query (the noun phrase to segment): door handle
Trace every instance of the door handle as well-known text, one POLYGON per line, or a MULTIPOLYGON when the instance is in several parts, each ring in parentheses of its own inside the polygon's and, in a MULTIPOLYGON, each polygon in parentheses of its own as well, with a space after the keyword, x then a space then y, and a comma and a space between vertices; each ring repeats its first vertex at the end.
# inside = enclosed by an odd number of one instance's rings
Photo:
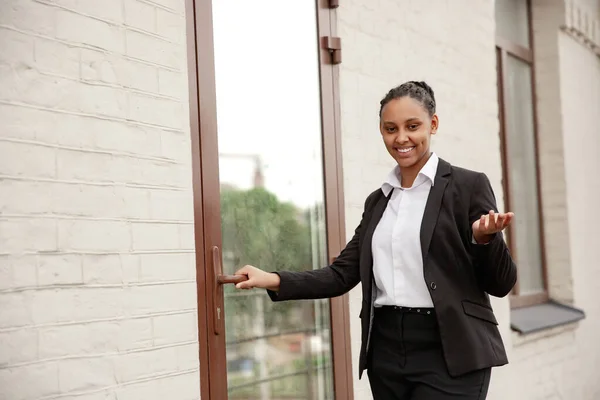
POLYGON ((245 275, 217 275, 217 283, 220 284, 237 284, 248 280, 248 277, 245 275))
POLYGON ((247 275, 223 275, 222 270, 220 250, 218 246, 212 246, 212 258, 214 275, 215 279, 214 296, 213 300, 215 309, 213 313, 214 333, 219 336, 222 332, 224 323, 224 319, 222 306, 223 296, 223 284, 236 284, 248 280, 247 275))

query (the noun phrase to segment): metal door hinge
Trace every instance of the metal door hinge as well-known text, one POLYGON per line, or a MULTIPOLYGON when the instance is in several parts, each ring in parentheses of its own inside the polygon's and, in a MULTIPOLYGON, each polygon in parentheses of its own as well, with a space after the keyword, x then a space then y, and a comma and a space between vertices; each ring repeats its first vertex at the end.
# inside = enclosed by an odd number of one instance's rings
POLYGON ((329 0, 329 8, 335 8, 339 7, 339 0, 329 0))
POLYGON ((324 48, 328 50, 331 55, 331 60, 332 64, 340 64, 342 60, 341 55, 342 57, 341 50, 341 39, 338 37, 327 36, 323 38, 323 42, 324 48))

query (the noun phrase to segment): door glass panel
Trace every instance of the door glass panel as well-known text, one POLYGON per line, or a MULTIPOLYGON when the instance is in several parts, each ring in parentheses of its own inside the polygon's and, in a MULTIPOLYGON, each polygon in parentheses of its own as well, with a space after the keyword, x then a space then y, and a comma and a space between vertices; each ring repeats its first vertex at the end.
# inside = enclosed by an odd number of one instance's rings
MULTIPOLYGON (((213 12, 222 233, 223 272, 230 275, 245 264, 251 264, 268 271, 317 269, 327 263, 324 197, 318 45, 315 2, 295 1, 281 7, 281 1, 271 0, 240 1, 221 0, 213 2, 213 12)), ((225 286, 225 319, 228 393, 230 399, 333 399, 333 384, 329 301, 272 303, 264 290, 237 291, 231 286, 225 286)))
POLYGON ((544 290, 541 250, 540 221, 539 216, 536 155, 532 87, 532 75, 531 66, 516 58, 509 55, 507 59, 507 72, 506 103, 505 107, 506 117, 506 138, 511 210, 517 215, 511 227, 514 243, 510 243, 515 252, 519 268, 519 290, 522 295, 538 293, 544 290))

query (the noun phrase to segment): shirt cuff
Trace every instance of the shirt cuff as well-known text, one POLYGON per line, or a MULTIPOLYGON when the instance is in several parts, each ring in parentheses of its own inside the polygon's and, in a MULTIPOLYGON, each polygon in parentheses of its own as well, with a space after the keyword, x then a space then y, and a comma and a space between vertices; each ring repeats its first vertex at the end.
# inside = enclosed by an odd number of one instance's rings
POLYGON ((477 243, 474 237, 474 235, 472 235, 472 243, 477 245, 481 245, 485 246, 489 244, 492 241, 486 242, 488 243, 481 244, 477 243))

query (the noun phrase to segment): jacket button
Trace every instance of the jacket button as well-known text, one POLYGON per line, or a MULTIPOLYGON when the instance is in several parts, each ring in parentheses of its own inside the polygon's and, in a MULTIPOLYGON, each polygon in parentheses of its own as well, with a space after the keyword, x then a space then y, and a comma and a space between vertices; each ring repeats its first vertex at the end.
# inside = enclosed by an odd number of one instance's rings
POLYGON ((430 288, 433 290, 436 290, 437 286, 435 282, 431 282, 430 284, 430 288))

